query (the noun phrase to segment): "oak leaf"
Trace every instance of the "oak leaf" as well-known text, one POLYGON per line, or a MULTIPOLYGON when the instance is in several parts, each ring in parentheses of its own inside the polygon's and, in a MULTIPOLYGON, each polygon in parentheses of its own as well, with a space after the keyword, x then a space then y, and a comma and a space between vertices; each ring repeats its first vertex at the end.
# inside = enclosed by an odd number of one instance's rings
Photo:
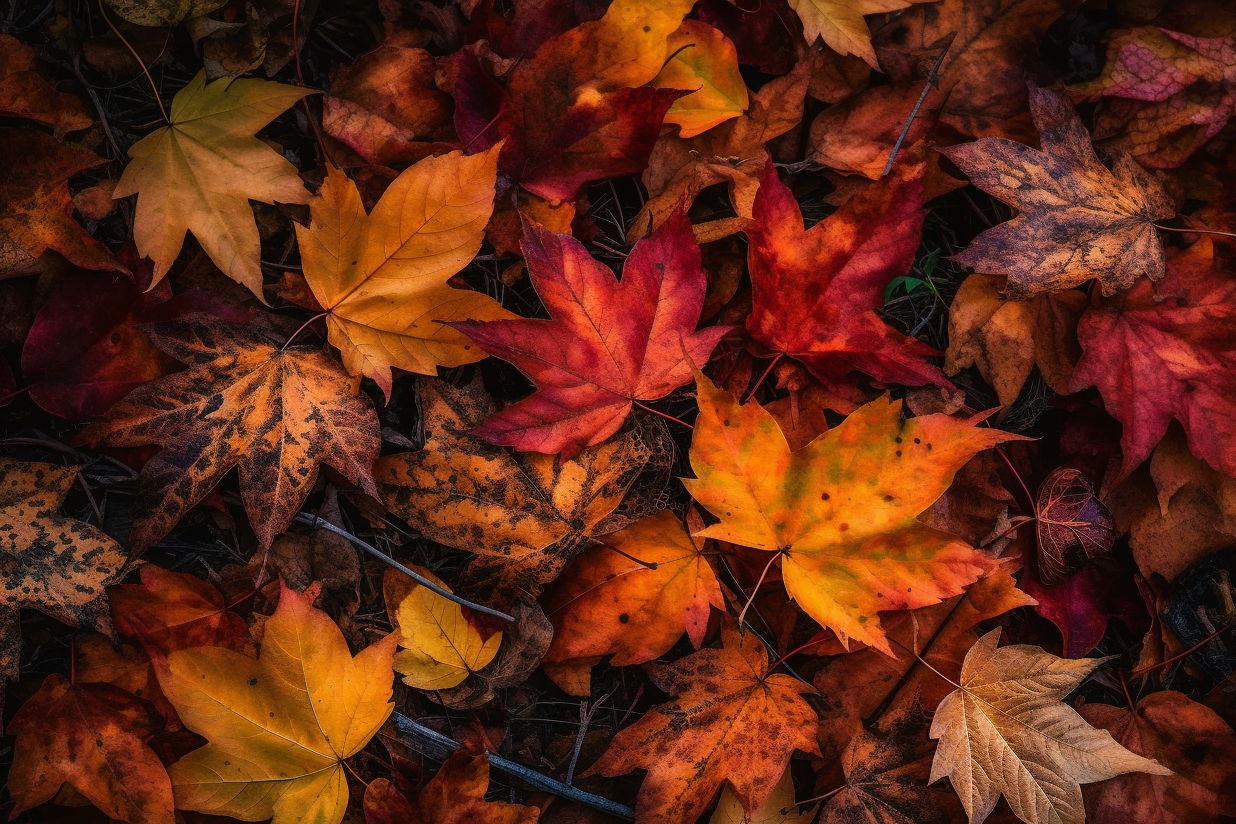
POLYGON ((993 566, 992 560, 957 537, 922 524, 915 518, 946 490, 955 472, 977 452, 1018 436, 937 414, 902 421, 902 403, 880 398, 854 411, 844 422, 793 453, 773 418, 755 402, 741 405, 701 375, 696 378, 699 409, 689 457, 697 479, 683 480, 692 496, 722 521, 695 534, 781 554, 781 569, 787 591, 810 616, 845 640, 850 637, 892 655, 877 612, 921 607, 958 594, 993 566))
POLYGON ((618 733, 603 756, 586 773, 613 776, 639 769, 647 770, 636 801, 636 819, 649 824, 689 824, 701 815, 725 783, 732 788, 743 809, 750 814, 759 808, 784 774, 794 750, 819 754, 814 738, 815 713, 800 694, 813 691, 810 686, 785 674, 770 673, 767 653, 752 634, 742 638, 736 630, 725 629, 722 649, 704 649, 671 664, 651 664, 646 667, 654 683, 674 700, 651 708, 639 721, 618 733))
POLYGON ((936 0, 789 0, 789 4, 798 15, 803 25, 804 36, 808 45, 814 45, 818 37, 830 48, 841 55, 855 55, 863 59, 872 69, 880 69, 871 40, 871 33, 864 19, 864 15, 877 14, 901 10, 917 3, 928 3, 936 0))
POLYGON ((715 326, 696 333, 707 284, 687 215, 681 212, 651 235, 635 244, 625 261, 621 282, 571 235, 557 235, 537 225, 527 223, 522 244, 530 278, 552 319, 519 319, 499 321, 468 321, 450 324, 477 342, 486 352, 512 362, 537 384, 537 391, 487 419, 474 433, 495 444, 571 458, 582 449, 599 444, 617 432, 636 404, 664 397, 690 380, 693 366, 704 363, 729 327, 715 326))
POLYGON ((1087 303, 1083 292, 1072 290, 1056 293, 1041 293, 1024 300, 1011 300, 1001 294, 1002 278, 974 273, 963 282, 950 306, 948 344, 944 372, 951 377, 970 365, 976 367, 982 376, 995 390, 1000 404, 1007 409, 1016 401, 1026 381, 1036 366, 1050 388, 1059 394, 1068 394, 1073 369, 1081 353, 1076 334, 1077 323, 1087 303))
POLYGON ((1168 775, 1141 773, 1123 775, 1083 790, 1093 824, 1216 824, 1236 809, 1236 735, 1216 712, 1178 692, 1165 691, 1147 695, 1139 701, 1135 711, 1087 702, 1078 711, 1087 722, 1112 734, 1115 740, 1136 754, 1152 758, 1175 771, 1168 775))
POLYGON ((748 262, 752 283, 752 309, 745 328, 760 345, 772 353, 794 357, 829 388, 841 387, 848 373, 858 371, 887 383, 950 385, 938 368, 925 362, 936 350, 892 328, 878 315, 889 280, 910 270, 920 242, 924 216, 922 176, 925 164, 921 152, 907 152, 907 159, 892 174, 846 201, 837 212, 805 231, 800 208, 788 187, 781 183, 771 162, 765 167, 753 208, 754 221, 746 230, 749 241, 748 262))
POLYGON ((490 297, 474 290, 453 288, 446 282, 472 261, 484 238, 484 228, 491 214, 499 147, 468 157, 459 152, 426 159, 408 168, 394 180, 368 216, 356 186, 341 171, 331 167, 317 197, 310 202, 311 226, 296 226, 305 277, 319 305, 327 312, 328 340, 339 349, 350 373, 372 377, 389 397, 392 385, 391 367, 432 375, 438 366, 457 366, 479 360, 485 355, 445 323, 460 320, 494 320, 512 316, 490 297))
POLYGON ((1228 254, 1206 238, 1170 257, 1167 278, 1154 285, 1143 281, 1110 301, 1096 301, 1083 317, 1078 330, 1083 353, 1071 382, 1074 390, 1097 385, 1107 411, 1123 424, 1121 478, 1146 459, 1166 434, 1172 417, 1181 421, 1192 453, 1223 473, 1236 476, 1236 280, 1228 254))
POLYGON ((34 49, 8 34, 0 34, 0 112, 7 116, 27 118, 53 128, 58 138, 66 133, 87 128, 93 124, 94 119, 81 99, 72 94, 57 91, 37 72, 34 49))
POLYGON ((390 715, 396 634, 390 634, 353 657, 338 627, 313 605, 316 586, 300 595, 283 586, 275 614, 265 623, 261 652, 257 660, 226 648, 204 647, 173 652, 159 668, 160 685, 186 727, 207 739, 208 743, 177 761, 169 769, 178 808, 255 821, 272 818, 272 824, 311 822, 339 824, 347 808, 348 790, 343 760, 361 751, 390 715))
POLYGON ((62 515, 60 509, 78 477, 78 468, 42 463, 17 461, 0 456, 0 551, 4 551, 0 570, 0 691, 4 680, 18 678, 21 634, 18 615, 23 608, 34 608, 72 627, 84 623, 108 635, 113 635, 104 588, 123 576, 129 556, 121 546, 96 526, 62 515))
POLYGON ((1093 728, 1062 700, 1106 659, 1062 660, 1028 644, 996 648, 1002 630, 996 629, 984 635, 967 654, 956 689, 938 705, 929 735, 939 740, 929 781, 934 782, 948 775, 972 824, 979 824, 989 816, 1002 794, 1015 814, 1028 824, 1084 824, 1085 814, 1080 784, 1101 781, 1132 771, 1166 775, 1172 771, 1121 746, 1107 732, 1093 728))
POLYGON ((172 787, 165 767, 145 742, 164 727, 147 703, 115 687, 103 684, 72 684, 59 674, 48 675, 37 693, 24 704, 7 731, 17 736, 7 784, 15 802, 11 817, 53 799, 66 783, 111 818, 136 824, 170 824, 174 821, 172 787))
POLYGON ((263 319, 243 329, 202 314, 149 326, 146 331, 160 348, 190 368, 141 386, 78 436, 77 442, 123 446, 162 445, 164 449, 144 466, 138 483, 142 502, 130 539, 134 546, 145 548, 162 537, 231 470, 239 466, 241 496, 261 546, 267 547, 290 523, 314 485, 320 465, 325 462, 367 493, 377 496, 370 472, 380 446, 378 424, 371 402, 358 394, 359 378, 349 377, 336 360, 319 351, 300 347, 284 347, 283 338, 263 319))
MULTIPOLYGON (((399 632, 399 645, 402 649, 395 654, 394 670, 404 676, 404 683, 422 690, 444 690, 458 686, 471 674, 485 667, 498 653, 503 637, 502 631, 482 633, 481 628, 472 622, 464 607, 437 594, 394 569, 388 569, 384 579, 384 595, 392 622, 399 632)), ((427 570, 413 567, 414 571, 449 590, 442 581, 427 570)))
POLYGON ((638 480, 639 492, 655 498, 668 481, 672 449, 668 435, 658 424, 630 426, 610 441, 584 451, 570 461, 543 454, 516 454, 471 436, 469 432, 495 409, 478 381, 461 389, 425 378, 418 383, 425 446, 420 451, 382 457, 375 469, 386 506, 431 540, 480 555, 469 568, 490 595, 512 597, 519 589, 538 593, 541 586, 557 577, 566 563, 598 537, 625 527, 633 518, 615 511, 638 480))
POLYGON ((260 239, 249 199, 269 203, 309 203, 310 197, 291 162, 252 135, 312 91, 257 79, 219 80, 207 84, 204 70, 173 98, 168 125, 150 134, 129 149, 130 160, 113 194, 117 198, 138 194, 132 234, 139 252, 154 261, 153 284, 162 280, 181 250, 186 230, 191 232, 218 269, 262 297, 262 283, 260 239))
MULTIPOLYGON (((608 654, 616 667, 644 663, 664 655, 686 633, 696 648, 703 642, 712 606, 724 611, 725 603, 712 567, 674 514, 666 510, 606 537, 605 542, 579 556, 547 592, 543 603, 555 629, 553 641, 543 663, 551 676, 565 668, 584 673, 570 683, 588 684, 587 669, 608 654)), ((566 688, 560 677, 554 679, 566 688)))
POLYGON ((61 142, 46 134, 29 130, 0 128, 0 142, 5 150, 0 159, 0 255, 0 278, 36 272, 40 269, 39 257, 49 249, 58 252, 71 262, 84 268, 125 272, 124 268, 105 247, 72 218, 72 204, 68 184, 70 177, 106 162, 86 148, 61 142))
POLYGON ((1067 99, 1055 92, 1030 85, 1030 109, 1040 137, 1041 151, 1005 138, 989 138, 939 150, 969 176, 972 183, 1020 212, 1014 219, 981 233, 953 260, 984 273, 1007 275, 1009 296, 1019 298, 1041 291, 1065 291, 1097 278, 1106 296, 1131 287, 1142 275, 1157 281, 1164 273, 1163 249, 1154 222, 1174 217, 1175 208, 1156 180, 1126 155, 1118 155, 1111 171, 1098 160, 1087 132, 1067 99))
POLYGON ((674 101, 665 116, 665 123, 679 125, 679 136, 683 138, 693 137, 731 119, 741 116, 749 104, 748 89, 739 71, 734 45, 725 35, 711 26, 696 20, 685 20, 677 30, 667 38, 667 46, 671 57, 650 84, 654 87, 686 90, 691 93, 674 101))

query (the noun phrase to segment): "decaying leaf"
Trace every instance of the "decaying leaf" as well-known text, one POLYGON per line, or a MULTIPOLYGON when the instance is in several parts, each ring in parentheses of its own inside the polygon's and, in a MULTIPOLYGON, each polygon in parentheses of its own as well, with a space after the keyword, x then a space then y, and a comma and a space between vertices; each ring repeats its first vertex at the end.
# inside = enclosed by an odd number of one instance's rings
POLYGON ((272 824, 311 822, 340 824, 349 798, 343 761, 363 748, 391 713, 392 663, 397 637, 394 632, 352 657, 340 631, 326 615, 313 607, 314 587, 302 595, 283 587, 275 614, 265 624, 262 648, 257 660, 226 648, 206 647, 173 652, 159 670, 160 685, 186 726, 209 741, 172 765, 169 770, 178 808, 253 820, 272 818, 272 824))
POLYGON ((779 553, 786 589, 807 614, 845 640, 850 637, 892 655, 878 612, 921 607, 959 593, 993 566, 991 559, 955 536, 926 526, 915 518, 950 485, 954 473, 978 451, 1018 436, 937 414, 903 421, 901 403, 881 398, 856 410, 841 424, 792 454, 775 420, 755 402, 742 405, 701 375, 696 378, 700 414, 696 421, 690 456, 696 479, 683 480, 692 496, 722 521, 695 534, 779 553))
POLYGON ((173 824, 172 786, 161 760, 144 742, 163 727, 146 703, 116 687, 103 684, 71 684, 61 675, 51 675, 15 716, 8 731, 17 736, 15 757, 7 777, 14 802, 12 817, 51 800, 67 784, 111 818, 136 824, 173 824))
POLYGON ((487 755, 461 752, 449 757, 419 795, 418 804, 422 821, 437 824, 535 824, 541 811, 535 807, 498 801, 486 801, 485 796, 489 786, 490 767, 487 755))
POLYGON ((490 297, 474 290, 453 288, 446 282, 461 270, 479 250, 492 207, 499 147, 469 157, 457 152, 419 162, 394 179, 370 214, 366 214, 358 189, 340 170, 331 168, 317 197, 310 202, 311 227, 296 226, 306 279, 319 305, 326 311, 329 340, 340 352, 350 373, 372 377, 389 397, 392 384, 391 367, 432 375, 438 366, 456 366, 480 360, 486 354, 446 324, 461 320, 495 320, 512 316, 490 297))
POLYGON ((1083 824, 1086 818, 1080 785, 1108 779, 1132 771, 1166 776, 1170 769, 1126 750, 1105 731, 1095 729, 1062 700, 1105 659, 1063 660, 1029 645, 998 646, 1001 629, 985 634, 966 655, 957 689, 943 700, 935 712, 930 735, 939 740, 929 780, 933 782, 948 775, 973 824, 986 820, 1002 794, 1015 814, 1027 824, 1083 824))
POLYGON ((1143 276, 1155 281, 1164 275, 1164 254, 1154 223, 1174 216, 1176 210, 1157 182, 1126 155, 1117 156, 1111 171, 1098 160, 1087 132, 1066 98, 1052 91, 1030 85, 1030 104, 1042 151, 1004 138, 989 138, 940 150, 969 176, 973 184, 1020 211, 1020 215, 981 234, 953 259, 982 273, 1007 275, 1009 296, 1019 298, 1043 291, 1064 291, 1096 278, 1106 296, 1130 288, 1143 276))
POLYGON ((690 380, 692 369, 704 363, 729 326, 714 326, 696 333, 707 282, 686 214, 681 212, 648 237, 637 242, 625 262, 621 282, 572 236, 555 234, 533 223, 525 225, 523 249, 531 280, 552 318, 452 323, 489 353, 512 362, 537 383, 537 392, 489 417, 474 432, 492 443, 571 458, 582 449, 599 444, 618 431, 635 405, 663 397, 690 380))
POLYGON ((667 436, 658 428, 631 426, 611 440, 566 461, 544 454, 514 454, 467 434, 493 411, 493 405, 477 381, 462 390, 425 378, 419 384, 425 447, 421 451, 383 457, 375 467, 384 499, 391 510, 433 540, 480 555, 472 566, 473 577, 484 580, 489 597, 512 598, 518 592, 538 593, 541 586, 557 577, 566 563, 597 537, 626 526, 624 518, 609 518, 640 474, 659 465, 668 470, 667 436))
POLYGON ((153 283, 164 277, 180 252, 186 231, 191 232, 220 270, 262 297, 261 243, 249 199, 270 203, 309 203, 310 195, 290 162, 253 135, 311 91, 256 79, 220 80, 207 84, 204 70, 173 98, 168 125, 150 134, 129 149, 130 162, 113 192, 116 198, 139 195, 132 233, 139 252, 154 261, 153 283))
POLYGON ((161 445, 164 449, 143 467, 140 484, 145 507, 135 522, 130 541, 143 549, 162 537, 233 468, 240 468, 241 494, 262 547, 288 526, 311 490, 321 463, 327 463, 368 494, 377 495, 370 472, 380 444, 377 421, 371 402, 357 394, 359 379, 348 376, 337 361, 317 350, 285 345, 284 337, 263 320, 243 329, 202 314, 151 326, 148 331, 156 345, 191 368, 146 384, 133 392, 78 437, 80 442, 121 446, 161 445))
POLYGON ((604 755, 588 771, 613 776, 639 769, 647 770, 636 801, 636 818, 649 824, 689 824, 707 808, 724 783, 732 788, 743 809, 751 814, 761 806, 784 773, 794 750, 818 754, 813 734, 814 712, 801 695, 812 687, 785 674, 768 672, 768 654, 752 634, 742 638, 736 630, 726 629, 723 649, 705 649, 671 664, 655 664, 647 666, 654 683, 674 699, 651 709, 636 723, 618 733, 604 755))
POLYGON ((1088 562, 1108 554, 1115 540, 1114 524, 1110 513, 1085 475, 1076 469, 1061 467, 1051 472, 1040 486, 1035 500, 1038 578, 1047 586, 1056 584, 1088 562))

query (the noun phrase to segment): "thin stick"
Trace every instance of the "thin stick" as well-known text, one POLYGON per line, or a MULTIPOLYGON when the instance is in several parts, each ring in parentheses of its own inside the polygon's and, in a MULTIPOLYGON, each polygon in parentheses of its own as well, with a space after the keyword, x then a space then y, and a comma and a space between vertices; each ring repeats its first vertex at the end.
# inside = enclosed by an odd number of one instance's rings
POLYGON ((405 566, 368 543, 326 520, 305 512, 301 512, 296 515, 294 520, 299 523, 324 529, 343 538, 387 564, 412 578, 426 588, 450 601, 478 612, 496 617, 508 622, 514 622, 515 618, 505 613, 467 600, 451 592, 405 566))
POLYGON ((952 44, 951 39, 935 62, 925 82, 924 87, 899 136, 891 151, 881 177, 888 175, 894 166, 894 162, 911 127, 930 90, 938 85, 939 69, 952 44))
POLYGON ((1190 655, 1220 635, 1236 626, 1236 620, 1217 630, 1189 649, 1158 664, 1149 666, 1133 671, 1129 677, 1134 678, 1139 677, 1156 669, 1169 665, 1190 655))
MULTIPOLYGON (((534 788, 627 820, 634 820, 634 811, 629 807, 568 785, 490 752, 488 756, 490 766, 512 777, 517 778, 534 788)), ((393 715, 397 729, 404 735, 429 745, 444 755, 458 750, 461 745, 454 740, 396 711, 393 715)))
POLYGON ((566 775, 566 784, 572 785, 576 767, 588 729, 596 713, 613 694, 612 690, 601 697, 590 705, 588 701, 581 701, 580 723, 571 760, 566 775))
POLYGON ((772 370, 781 359, 784 353, 778 352, 774 358, 769 363, 762 374, 743 400, 744 403, 752 398, 772 370))
POLYGON ((164 121, 170 125, 171 121, 161 99, 160 92, 148 69, 136 51, 113 24, 107 14, 102 0, 98 0, 99 9, 105 21, 111 30, 126 48, 138 64, 151 87, 155 100, 164 121))
POLYGON ((1156 223, 1155 228, 1164 231, 1188 234, 1206 234, 1232 238, 1236 238, 1236 233, 1214 230, 1194 228, 1179 228, 1162 226, 1156 223))
POLYGON ((694 430, 693 425, 677 418, 652 408, 638 401, 632 401, 633 405, 648 412, 679 424, 689 429, 694 430))

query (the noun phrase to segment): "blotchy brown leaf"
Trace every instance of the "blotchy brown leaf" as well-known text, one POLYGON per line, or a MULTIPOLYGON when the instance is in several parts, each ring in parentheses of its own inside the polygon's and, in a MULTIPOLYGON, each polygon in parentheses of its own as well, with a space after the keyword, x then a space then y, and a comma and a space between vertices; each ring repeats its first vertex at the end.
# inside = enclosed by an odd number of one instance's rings
POLYGON ((148 327, 156 345, 191 368, 141 386, 110 410, 109 414, 79 435, 76 442, 122 446, 162 445, 164 449, 143 468, 139 484, 142 505, 130 539, 135 546, 145 548, 162 537, 232 469, 239 467, 241 496, 261 545, 266 548, 290 523, 315 483, 321 463, 330 465, 366 493, 377 496, 370 469, 379 449, 378 423, 370 400, 358 394, 359 378, 350 377, 336 360, 320 351, 298 346, 283 348, 283 338, 263 319, 243 329, 202 314, 148 327))

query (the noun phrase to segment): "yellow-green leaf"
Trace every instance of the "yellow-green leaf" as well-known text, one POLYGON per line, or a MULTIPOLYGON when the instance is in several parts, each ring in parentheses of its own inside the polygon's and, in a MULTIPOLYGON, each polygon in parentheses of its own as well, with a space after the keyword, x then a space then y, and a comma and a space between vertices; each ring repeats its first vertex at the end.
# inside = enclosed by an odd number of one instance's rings
POLYGON ((693 137, 743 113, 749 104, 749 92, 739 71, 736 50, 732 42, 720 31, 700 21, 686 20, 668 39, 668 48, 672 56, 651 84, 655 87, 688 90, 693 92, 673 102, 664 122, 679 125, 681 138, 693 137))

